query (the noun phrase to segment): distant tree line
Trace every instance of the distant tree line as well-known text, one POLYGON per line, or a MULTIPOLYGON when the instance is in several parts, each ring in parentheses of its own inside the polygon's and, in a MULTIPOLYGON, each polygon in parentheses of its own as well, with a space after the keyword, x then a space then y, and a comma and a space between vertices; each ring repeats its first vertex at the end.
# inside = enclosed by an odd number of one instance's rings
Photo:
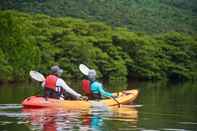
POLYGON ((143 33, 137 33, 128 31, 126 28, 112 28, 112 27, 100 22, 89 22, 84 20, 67 17, 56 18, 41 14, 32 15, 14 11, 0 11, 0 81, 23 81, 29 78, 28 74, 30 70, 37 70, 44 74, 48 73, 51 65, 58 64, 65 70, 63 75, 65 78, 78 79, 82 77, 82 74, 80 73, 78 68, 79 64, 83 63, 96 70, 100 78, 105 79, 118 79, 133 78, 145 80, 161 80, 165 79, 174 80, 189 80, 197 78, 197 37, 177 32, 172 32, 155 35, 150 35, 143 33))
POLYGON ((11 9, 33 13, 43 13, 55 17, 63 17, 68 16, 77 18, 81 18, 85 19, 89 21, 101 21, 105 22, 113 27, 127 27, 130 31, 139 32, 145 32, 151 34, 163 33, 170 32, 181 32, 189 34, 197 34, 197 0, 135 0, 1 0, 0 6, 0 10, 4 10, 11 9))

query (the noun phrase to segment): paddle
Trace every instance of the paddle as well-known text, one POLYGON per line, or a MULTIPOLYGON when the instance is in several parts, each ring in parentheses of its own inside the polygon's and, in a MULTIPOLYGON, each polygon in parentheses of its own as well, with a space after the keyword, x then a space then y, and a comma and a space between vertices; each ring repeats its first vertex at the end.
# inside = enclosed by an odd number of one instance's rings
MULTIPOLYGON (((35 81, 41 82, 45 81, 45 77, 40 73, 36 71, 30 71, 29 73, 32 79, 37 80, 35 81)), ((41 88, 39 91, 38 91, 33 95, 36 95, 41 92, 41 88)))
POLYGON ((85 65, 84 64, 80 64, 79 67, 79 69, 82 73, 83 74, 87 76, 90 69, 85 65))
MULTIPOLYGON (((87 76, 90 69, 85 65, 84 64, 80 64, 79 67, 79 69, 82 73, 83 74, 87 76)), ((118 103, 118 107, 120 107, 120 103, 117 101, 119 100, 117 100, 113 97, 111 97, 112 99, 118 103)))
POLYGON ((35 81, 41 82, 45 81, 45 77, 40 73, 36 71, 30 71, 30 73, 29 73, 32 79, 37 80, 35 81))

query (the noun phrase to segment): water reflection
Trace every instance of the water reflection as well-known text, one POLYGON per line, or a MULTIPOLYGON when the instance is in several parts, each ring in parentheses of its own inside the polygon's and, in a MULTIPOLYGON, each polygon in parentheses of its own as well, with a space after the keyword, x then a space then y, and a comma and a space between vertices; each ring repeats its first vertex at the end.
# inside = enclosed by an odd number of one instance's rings
MULTIPOLYGON (((75 130, 81 130, 85 131, 92 130, 102 130, 107 122, 118 121, 126 121, 131 122, 131 127, 136 128, 137 126, 138 115, 138 111, 135 108, 131 107, 127 107, 121 106, 120 108, 116 107, 110 108, 103 110, 92 109, 86 110, 79 110, 59 109, 46 108, 40 109, 22 109, 22 111, 25 115, 25 121, 30 123, 26 125, 32 130, 53 131, 75 130)), ((111 127, 114 129, 118 129, 121 125, 117 124, 115 127, 111 127)))
POLYGON ((80 127, 80 129, 85 131, 88 130, 92 129, 95 130, 100 130, 103 124, 103 120, 101 116, 96 114, 90 115, 91 114, 87 114, 83 116, 82 117, 82 125, 84 125, 80 127))
POLYGON ((80 123, 79 118, 82 112, 80 112, 76 110, 71 110, 73 111, 61 109, 48 108, 44 108, 42 109, 22 109, 22 112, 26 114, 25 116, 25 120, 29 122, 29 128, 35 130, 35 129, 38 130, 38 129, 44 131, 55 131, 68 130, 74 128, 77 123, 80 123))

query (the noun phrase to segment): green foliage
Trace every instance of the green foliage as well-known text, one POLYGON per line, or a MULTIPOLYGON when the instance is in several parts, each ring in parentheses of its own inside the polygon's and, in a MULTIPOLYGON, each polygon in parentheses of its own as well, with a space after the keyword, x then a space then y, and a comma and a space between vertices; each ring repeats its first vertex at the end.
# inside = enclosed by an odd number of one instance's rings
POLYGON ((119 30, 118 32, 114 34, 113 38, 113 42, 116 46, 120 46, 125 52, 127 52, 131 60, 127 62, 127 66, 128 68, 129 74, 131 77, 135 77, 149 79, 159 79, 162 77, 163 77, 160 71, 159 62, 159 60, 157 56, 159 52, 159 48, 157 46, 156 42, 153 38, 146 36, 143 35, 141 36, 134 33, 127 32, 119 30))
POLYGON ((2 50, 0 48, 0 73, 1 71, 0 77, 0 81, 4 81, 12 79, 11 78, 10 79, 11 75, 10 73, 12 72, 12 67, 8 65, 8 63, 2 50))
POLYGON ((197 42, 191 37, 175 32, 165 34, 155 38, 141 34, 126 32, 123 30, 118 30, 118 35, 116 32, 113 37, 113 43, 117 46, 121 46, 124 51, 128 53, 128 54, 133 61, 132 63, 127 63, 128 70, 130 75, 136 77, 148 79, 160 79, 167 78, 176 80, 185 79, 191 79, 191 77, 196 77, 196 49, 195 51, 197 42))
POLYGON ((197 78, 197 51, 197 41, 196 37, 186 35, 181 33, 175 32, 166 33, 161 35, 153 36, 141 33, 130 32, 125 28, 116 28, 112 29, 111 27, 99 22, 89 22, 79 19, 75 19, 67 17, 63 18, 55 18, 40 14, 30 15, 13 11, 0 11, 0 72, 1 70, 0 79, 2 81, 10 81, 27 79, 28 72, 32 69, 37 69, 46 75, 49 71, 51 65, 58 64, 65 70, 64 77, 67 78, 81 78, 82 76, 78 68, 79 64, 83 63, 97 70, 98 77, 111 80, 118 79, 124 79, 127 77, 134 77, 140 79, 154 80, 163 79, 181 80, 197 78))
POLYGON ((191 79, 191 77, 196 77, 196 64, 197 56, 196 58, 197 50, 196 51, 197 42, 192 37, 181 34, 176 32, 172 32, 159 37, 158 39, 163 40, 167 45, 162 47, 163 53, 164 54, 168 56, 166 60, 170 61, 166 66, 167 73, 168 77, 174 79, 181 79, 179 78, 187 79, 191 79))
POLYGON ((58 17, 69 16, 77 18, 81 18, 93 21, 97 20, 105 22, 115 27, 119 26, 128 28, 132 31, 138 32, 159 33, 174 31, 183 32, 191 34, 195 34, 197 31, 197 0, 191 0, 190 1, 184 0, 80 0, 57 0, 59 1, 51 0, 2 0, 0 6, 0 10, 13 9, 26 12, 37 13, 44 13, 48 15, 58 17))
POLYGON ((25 75, 26 76, 29 70, 36 67, 36 66, 39 62, 39 49, 35 44, 35 39, 31 35, 31 31, 29 30, 31 25, 26 21, 22 19, 20 21, 16 13, 12 12, 1 12, 0 17, 0 29, 1 27, 0 34, 0 48, 2 61, 1 70, 6 73, 1 75, 3 76, 2 77, 9 80, 24 80, 26 79, 25 75))

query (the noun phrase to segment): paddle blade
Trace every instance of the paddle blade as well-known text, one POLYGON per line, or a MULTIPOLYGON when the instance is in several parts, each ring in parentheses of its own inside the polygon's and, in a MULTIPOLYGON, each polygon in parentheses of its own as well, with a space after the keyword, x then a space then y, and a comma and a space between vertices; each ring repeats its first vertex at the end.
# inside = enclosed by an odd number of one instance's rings
POLYGON ((45 78, 41 73, 34 71, 30 71, 30 73, 29 73, 32 79, 36 80, 37 81, 42 82, 46 79, 45 78))
POLYGON ((84 64, 80 64, 79 66, 79 70, 85 75, 87 76, 90 69, 85 65, 84 64))

